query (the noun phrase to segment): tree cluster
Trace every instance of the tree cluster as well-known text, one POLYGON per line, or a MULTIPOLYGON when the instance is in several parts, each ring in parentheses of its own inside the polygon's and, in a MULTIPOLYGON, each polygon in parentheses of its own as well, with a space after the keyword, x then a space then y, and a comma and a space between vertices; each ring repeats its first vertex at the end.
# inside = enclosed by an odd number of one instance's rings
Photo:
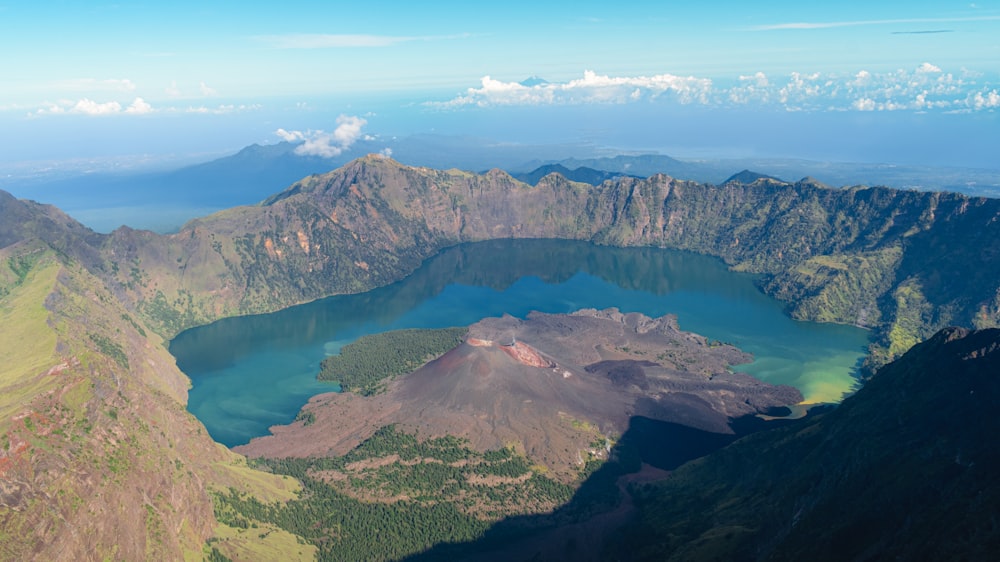
POLYGON ((445 328, 441 329, 416 329, 400 330, 365 336, 342 348, 340 354, 323 359, 318 379, 338 382, 345 391, 369 395, 377 393, 384 388, 384 383, 393 378, 411 372, 460 344, 467 328, 445 328))

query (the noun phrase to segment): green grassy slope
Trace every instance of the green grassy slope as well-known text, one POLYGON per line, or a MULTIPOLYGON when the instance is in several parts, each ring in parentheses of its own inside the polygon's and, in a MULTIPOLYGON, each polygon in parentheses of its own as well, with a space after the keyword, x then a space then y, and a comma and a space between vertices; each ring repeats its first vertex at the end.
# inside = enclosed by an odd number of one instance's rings
MULTIPOLYGON (((202 560, 208 539, 227 533, 215 520, 208 490, 235 488, 273 502, 292 499, 297 482, 247 470, 243 458, 212 442, 202 425, 184 409, 189 380, 178 370, 160 337, 121 304, 82 262, 90 253, 70 254, 81 241, 46 215, 52 210, 25 204, 10 214, 28 219, 24 237, 0 249, 0 560, 108 559, 113 560, 202 560), (49 240, 69 243, 56 248, 30 232, 39 223, 50 229, 49 240)), ((214 543, 219 552, 239 552, 227 539, 214 543)), ((6 202, 8 211, 19 202, 6 202)))

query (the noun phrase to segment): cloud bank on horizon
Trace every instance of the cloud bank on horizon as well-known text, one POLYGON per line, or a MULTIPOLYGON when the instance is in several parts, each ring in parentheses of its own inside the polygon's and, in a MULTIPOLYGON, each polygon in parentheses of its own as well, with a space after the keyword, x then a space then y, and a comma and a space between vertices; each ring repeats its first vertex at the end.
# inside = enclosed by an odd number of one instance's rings
POLYGON ((872 72, 861 70, 853 74, 797 73, 775 77, 759 71, 751 75, 740 75, 734 83, 721 84, 709 78, 668 74, 629 77, 601 75, 589 70, 581 78, 562 83, 543 82, 532 84, 499 81, 488 76, 482 78, 480 87, 468 89, 465 93, 445 102, 427 102, 427 106, 442 109, 529 105, 586 104, 672 101, 680 104, 725 107, 771 106, 791 111, 918 111, 973 112, 1000 108, 1000 92, 994 84, 983 80, 981 74, 964 69, 959 73, 946 72, 934 64, 925 62, 913 69, 890 72, 872 72))
POLYGON ((182 107, 172 106, 155 107, 140 97, 136 97, 128 105, 115 101, 97 102, 89 98, 82 98, 77 101, 63 100, 48 103, 44 106, 28 111, 27 117, 32 118, 50 115, 78 115, 99 116, 122 115, 143 115, 155 113, 222 114, 250 111, 262 108, 262 104, 220 104, 216 106, 209 106, 203 105, 182 107))
MULTIPOLYGON (((1000 87, 980 73, 965 68, 953 73, 927 61, 914 68, 883 72, 858 71, 853 73, 793 72, 789 74, 770 74, 760 71, 727 80, 667 73, 645 76, 614 76, 586 70, 582 77, 564 82, 520 82, 499 80, 487 75, 481 78, 480 87, 470 87, 465 92, 445 101, 423 101, 423 107, 440 110, 518 106, 649 103, 670 103, 725 108, 776 108, 791 111, 899 111, 967 113, 1000 109, 1000 87)), ((138 96, 131 99, 96 100, 91 97, 49 103, 27 111, 27 117, 54 115, 142 115, 158 113, 219 114, 256 111, 264 107, 262 103, 179 106, 173 104, 155 105, 138 96)), ((134 87, 128 79, 86 80, 86 85, 98 84, 123 95, 132 93, 134 87)), ((201 97, 217 97, 215 90, 202 82, 199 89, 201 97)))

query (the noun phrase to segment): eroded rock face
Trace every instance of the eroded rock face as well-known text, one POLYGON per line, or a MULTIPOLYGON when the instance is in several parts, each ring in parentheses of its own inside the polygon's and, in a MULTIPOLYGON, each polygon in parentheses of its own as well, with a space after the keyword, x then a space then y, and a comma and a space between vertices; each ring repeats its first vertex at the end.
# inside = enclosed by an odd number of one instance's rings
POLYGON ((349 394, 326 394, 314 397, 306 407, 316 418, 308 427, 301 423, 272 428, 273 435, 256 439, 237 450, 250 456, 278 457, 344 454, 372 434, 377 428, 394 423, 426 437, 449 434, 467 438, 475 448, 483 449, 514 445, 532 460, 567 478, 577 473, 581 450, 586 450, 596 438, 620 436, 634 414, 719 433, 732 433, 728 422, 733 418, 800 401, 802 396, 794 388, 769 385, 744 374, 730 372, 729 365, 748 361, 750 357, 732 346, 708 343, 704 337, 679 330, 673 316, 653 319, 638 313, 624 314, 615 309, 583 310, 568 315, 533 313, 523 320, 509 316, 485 319, 471 326, 465 343, 390 385, 387 393, 367 398, 349 394))

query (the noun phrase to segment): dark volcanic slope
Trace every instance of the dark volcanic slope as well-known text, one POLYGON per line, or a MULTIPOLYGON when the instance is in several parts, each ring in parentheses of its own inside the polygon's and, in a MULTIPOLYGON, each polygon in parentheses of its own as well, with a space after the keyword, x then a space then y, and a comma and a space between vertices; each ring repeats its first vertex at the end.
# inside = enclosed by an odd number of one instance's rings
POLYGON ((653 320, 640 314, 622 314, 613 309, 603 311, 585 310, 569 315, 532 314, 525 321, 510 317, 486 319, 472 326, 465 342, 436 360, 390 385, 388 393, 368 398, 343 393, 317 396, 305 408, 315 415, 315 423, 273 428, 273 436, 256 439, 237 450, 251 456, 307 456, 345 453, 382 426, 392 423, 418 430, 423 437, 450 434, 468 438, 475 447, 482 449, 512 445, 559 474, 574 475, 582 455, 595 439, 620 436, 632 415, 641 415, 720 433, 730 433, 729 419, 796 402, 802 398, 794 388, 770 386, 747 375, 728 372, 728 365, 746 361, 748 357, 731 346, 709 345, 703 337, 679 331, 673 316, 653 320))
POLYGON ((1000 397, 1000 330, 969 331, 950 327, 879 371, 867 385, 835 410, 799 426, 755 434, 675 472, 671 479, 640 495, 641 517, 608 556, 620 559, 653 560, 696 560, 710 557, 731 560, 994 560, 1000 541, 1000 447, 996 447, 1000 424, 996 407, 1000 397))

